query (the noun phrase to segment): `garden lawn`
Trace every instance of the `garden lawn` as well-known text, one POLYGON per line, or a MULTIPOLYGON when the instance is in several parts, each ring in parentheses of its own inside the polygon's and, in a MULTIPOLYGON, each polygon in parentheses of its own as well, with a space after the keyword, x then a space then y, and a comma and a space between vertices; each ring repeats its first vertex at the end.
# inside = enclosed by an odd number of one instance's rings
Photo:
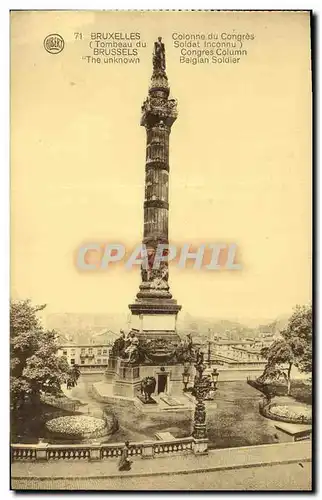
POLYGON ((46 422, 52 419, 66 416, 77 415, 78 413, 69 411, 51 406, 40 402, 38 405, 27 406, 17 419, 11 418, 11 442, 16 443, 21 443, 32 444, 37 443, 40 437, 44 437, 47 433, 45 426, 46 422))
MULTIPOLYGON (((291 387, 290 396, 296 401, 310 405, 312 405, 312 386, 303 380, 295 380, 291 382, 291 387)), ((262 385, 257 383, 257 381, 251 381, 251 385, 257 389, 270 398, 278 396, 280 397, 287 396, 287 387, 286 383, 279 382, 267 384, 262 385)))

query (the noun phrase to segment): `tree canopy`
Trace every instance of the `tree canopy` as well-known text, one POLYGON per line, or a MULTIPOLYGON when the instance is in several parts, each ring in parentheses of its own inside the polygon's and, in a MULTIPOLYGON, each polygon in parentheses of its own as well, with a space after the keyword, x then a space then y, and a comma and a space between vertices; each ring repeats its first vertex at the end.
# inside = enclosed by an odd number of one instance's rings
POLYGON ((285 378, 288 384, 288 392, 290 391, 291 377, 291 370, 293 365, 303 372, 308 373, 312 372, 312 306, 308 305, 300 306, 296 306, 292 315, 289 320, 286 328, 280 332, 281 337, 274 342, 271 346, 262 349, 261 354, 268 360, 264 371, 261 377, 259 377, 259 381, 263 382, 268 379, 277 379, 281 377, 285 378))
POLYGON ((294 356, 294 363, 302 372, 309 373, 312 371, 312 305, 307 305, 301 306, 297 305, 290 319, 286 328, 280 333, 290 347, 294 356))
POLYGON ((39 400, 41 393, 57 395, 61 390, 61 384, 70 380, 75 380, 75 370, 69 367, 67 359, 57 355, 58 349, 57 335, 55 331, 45 330, 36 314, 44 309, 46 305, 35 306, 28 300, 10 302, 10 338, 11 360, 10 372, 11 380, 11 409, 16 409, 27 403, 32 403, 39 400))

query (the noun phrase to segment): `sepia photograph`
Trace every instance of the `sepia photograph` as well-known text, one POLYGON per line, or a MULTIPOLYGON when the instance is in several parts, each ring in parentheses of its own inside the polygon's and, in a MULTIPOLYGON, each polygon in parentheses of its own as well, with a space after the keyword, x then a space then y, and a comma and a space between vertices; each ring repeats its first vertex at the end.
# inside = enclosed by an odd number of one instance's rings
POLYGON ((12 490, 73 491, 312 491, 312 175, 312 16, 310 11, 178 11, 12 10, 10 14, 10 399, 10 486, 12 490))

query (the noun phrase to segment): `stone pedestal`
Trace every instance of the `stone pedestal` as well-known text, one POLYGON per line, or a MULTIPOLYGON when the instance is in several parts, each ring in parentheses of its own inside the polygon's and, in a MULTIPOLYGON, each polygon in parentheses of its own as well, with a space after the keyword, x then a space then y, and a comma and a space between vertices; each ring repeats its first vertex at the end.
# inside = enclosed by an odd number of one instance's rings
POLYGON ((114 389, 113 391, 114 395, 129 398, 136 398, 140 392, 140 381, 135 382, 133 381, 129 381, 117 379, 114 382, 114 389))
POLYGON ((114 382, 113 391, 115 395, 130 398, 135 398, 139 394, 140 390, 140 383, 141 379, 140 368, 139 366, 133 366, 129 365, 121 359, 117 358, 115 365, 115 375, 114 382))
POLYGON ((101 458, 101 454, 100 449, 101 451, 101 447, 100 443, 94 444, 94 442, 91 446, 90 451, 90 455, 89 460, 92 461, 99 461, 101 458))
POLYGON ((156 387, 152 397, 156 396, 161 393, 169 395, 182 395, 182 365, 178 364, 155 363, 143 364, 136 366, 129 366, 121 358, 109 359, 108 380, 113 382, 113 395, 128 398, 135 398, 141 394, 141 380, 149 376, 156 378, 156 387))
POLYGON ((154 442, 152 441, 147 441, 145 442, 144 442, 142 450, 142 457, 143 459, 147 459, 154 458, 154 451, 153 446, 154 442))
POLYGON ((166 332, 176 332, 176 315, 170 314, 153 314, 143 313, 138 315, 132 313, 131 320, 131 328, 138 333, 151 333, 163 331, 166 332))
POLYGON ((278 437, 279 442, 295 442, 299 441, 310 440, 312 433, 312 425, 294 424, 290 423, 278 422, 280 423, 275 423, 276 433, 278 437))
POLYGON ((48 443, 42 441, 42 440, 37 444, 36 453, 36 460, 39 461, 46 461, 47 459, 47 449, 48 443))
POLYGON ((206 438, 207 434, 206 424, 204 423, 194 423, 193 432, 193 437, 197 439, 202 439, 206 438))
POLYGON ((150 301, 147 299, 143 300, 137 300, 134 304, 130 304, 129 307, 131 311, 131 329, 133 329, 139 339, 150 340, 164 338, 168 342, 176 344, 180 344, 180 338, 177 333, 176 329, 177 315, 182 306, 178 306, 174 300, 162 301, 157 302, 156 300, 150 301))
POLYGON ((209 442, 207 438, 203 439, 194 439, 193 442, 193 448, 194 454, 199 455, 203 455, 208 454, 208 442, 209 442))

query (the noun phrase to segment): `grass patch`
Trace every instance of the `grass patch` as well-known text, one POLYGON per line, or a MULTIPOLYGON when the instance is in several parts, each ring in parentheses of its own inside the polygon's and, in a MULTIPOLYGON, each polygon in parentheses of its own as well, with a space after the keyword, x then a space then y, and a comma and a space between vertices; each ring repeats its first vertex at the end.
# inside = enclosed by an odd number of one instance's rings
POLYGON ((36 405, 27 406, 17 415, 11 417, 11 442, 16 443, 21 443, 32 444, 37 443, 39 438, 43 437, 46 433, 45 423, 49 420, 60 417, 67 416, 77 415, 78 413, 51 406, 41 402, 36 405))
MULTIPOLYGON (((276 396, 287 396, 287 384, 283 382, 279 382, 264 384, 259 383, 257 380, 249 380, 248 384, 260 391, 266 396, 270 399, 276 396)), ((291 387, 290 396, 294 398, 296 401, 307 404, 312 405, 312 385, 307 384, 302 380, 296 380, 291 383, 291 387)))

